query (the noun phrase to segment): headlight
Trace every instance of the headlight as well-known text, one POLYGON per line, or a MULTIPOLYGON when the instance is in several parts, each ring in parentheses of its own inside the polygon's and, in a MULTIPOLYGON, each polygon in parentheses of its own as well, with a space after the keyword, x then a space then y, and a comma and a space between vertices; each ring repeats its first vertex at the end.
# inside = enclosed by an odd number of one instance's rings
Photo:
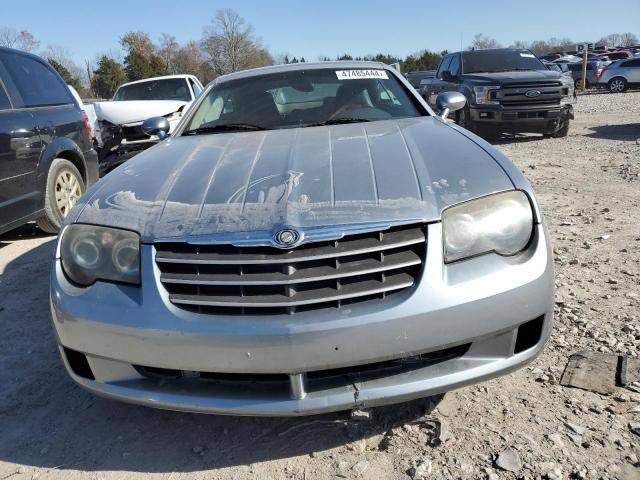
POLYGON ((496 99, 497 92, 500 88, 500 86, 477 86, 473 88, 475 94, 476 104, 486 104, 494 105, 499 104, 499 100, 496 99))
POLYGON ((575 87, 574 82, 572 78, 570 78, 563 82, 561 102, 562 105, 575 103, 574 93, 575 87))
POLYGON ((525 248, 529 242, 533 229, 533 214, 529 200, 525 193, 518 191, 511 191, 481 198, 445 209, 442 217, 444 237, 445 262, 447 263, 482 254, 492 252, 506 256, 516 254, 525 248))
POLYGON ((129 231, 90 225, 74 224, 67 227, 63 233, 60 246, 60 251, 62 266, 65 273, 74 283, 84 286, 92 285, 96 280, 103 280, 133 284, 140 284, 140 239, 138 234, 129 231))

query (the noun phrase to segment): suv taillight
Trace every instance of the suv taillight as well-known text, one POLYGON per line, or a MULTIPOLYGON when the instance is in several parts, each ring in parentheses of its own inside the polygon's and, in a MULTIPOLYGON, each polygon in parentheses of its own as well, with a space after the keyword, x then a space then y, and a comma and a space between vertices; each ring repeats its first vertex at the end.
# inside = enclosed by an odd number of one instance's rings
POLYGON ((606 69, 606 67, 602 68, 601 66, 601 68, 597 68, 595 74, 596 77, 599 77, 603 74, 606 69))
POLYGON ((88 139, 92 142, 93 134, 93 129, 89 121, 88 115, 83 111, 82 112, 82 116, 84 129, 88 139))

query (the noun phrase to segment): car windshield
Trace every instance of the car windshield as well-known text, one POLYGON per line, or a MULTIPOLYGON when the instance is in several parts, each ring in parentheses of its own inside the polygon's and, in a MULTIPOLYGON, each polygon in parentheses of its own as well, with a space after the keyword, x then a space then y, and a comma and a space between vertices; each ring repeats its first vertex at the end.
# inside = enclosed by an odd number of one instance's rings
POLYGON ((174 100, 187 102, 191 100, 186 80, 181 78, 171 78, 173 79, 152 80, 121 86, 117 91, 113 100, 118 101, 141 100, 174 100))
POLYGON ((367 68, 327 69, 301 69, 244 78, 221 83, 210 90, 192 114, 182 134, 210 133, 234 130, 250 130, 304 127, 337 123, 352 123, 428 115, 416 99, 411 97, 404 87, 393 74, 385 70, 367 68))
POLYGON ((541 61, 531 52, 524 50, 478 50, 463 52, 463 73, 468 74, 474 73, 497 72, 502 72, 522 70, 546 70, 541 61))

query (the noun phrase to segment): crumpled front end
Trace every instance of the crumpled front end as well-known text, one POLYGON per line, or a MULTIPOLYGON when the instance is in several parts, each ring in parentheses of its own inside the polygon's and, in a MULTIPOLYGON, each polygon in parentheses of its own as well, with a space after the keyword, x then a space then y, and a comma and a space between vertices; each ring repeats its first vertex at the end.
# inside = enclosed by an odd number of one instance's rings
MULTIPOLYGON (((156 136, 149 136, 143 130, 143 120, 120 124, 115 124, 105 119, 97 119, 94 137, 95 146, 99 156, 100 176, 102 176, 142 151, 155 145, 161 140, 156 136)), ((169 133, 174 130, 180 120, 184 106, 181 106, 178 110, 163 116, 169 120, 170 128, 169 133)))

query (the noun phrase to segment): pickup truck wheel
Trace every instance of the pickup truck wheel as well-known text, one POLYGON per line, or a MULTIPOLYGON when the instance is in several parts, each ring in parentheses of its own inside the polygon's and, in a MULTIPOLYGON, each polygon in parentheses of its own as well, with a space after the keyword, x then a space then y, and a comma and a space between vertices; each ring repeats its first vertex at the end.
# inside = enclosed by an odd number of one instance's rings
POLYGON ((548 138, 560 138, 567 137, 568 135, 570 124, 569 120, 568 120, 566 121, 565 121, 561 128, 555 132, 550 134, 544 134, 543 137, 548 138))
POLYGON ((627 82, 623 77, 616 77, 611 79, 608 84, 608 88, 611 93, 621 93, 627 90, 628 87, 627 82))
POLYGON ((44 231, 48 233, 57 233, 64 220, 70 211, 84 192, 86 188, 82 176, 78 170, 72 163, 65 159, 57 158, 52 163, 48 173, 45 192, 45 199, 44 206, 45 214, 36 221, 37 225, 44 231))
POLYGON ((474 133, 478 134, 478 129, 474 122, 470 118, 470 114, 469 109, 466 107, 457 112, 456 119, 456 123, 460 126, 474 133))

